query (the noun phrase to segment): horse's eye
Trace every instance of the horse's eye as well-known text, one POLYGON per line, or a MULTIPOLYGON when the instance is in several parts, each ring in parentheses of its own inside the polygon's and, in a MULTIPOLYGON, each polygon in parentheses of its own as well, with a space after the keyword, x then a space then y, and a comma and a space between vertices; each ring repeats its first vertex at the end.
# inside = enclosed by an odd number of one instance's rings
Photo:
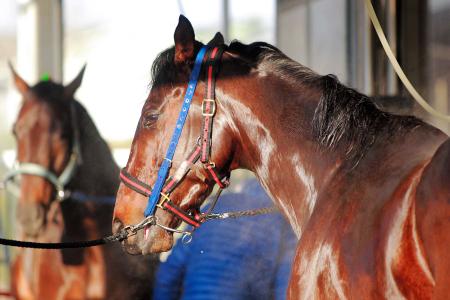
POLYGON ((158 120, 159 114, 157 113, 149 113, 145 115, 144 114, 143 123, 143 127, 146 128, 154 128, 155 126, 156 121, 158 120))

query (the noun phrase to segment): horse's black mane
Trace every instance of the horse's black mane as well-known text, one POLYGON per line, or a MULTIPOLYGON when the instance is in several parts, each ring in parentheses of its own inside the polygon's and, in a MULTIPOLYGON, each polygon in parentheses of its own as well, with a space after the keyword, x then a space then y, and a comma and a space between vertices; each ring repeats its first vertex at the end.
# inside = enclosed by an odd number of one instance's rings
MULTIPOLYGON (((226 50, 239 54, 255 67, 263 68, 276 74, 280 77, 300 84, 319 89, 322 95, 314 115, 312 124, 313 136, 323 147, 330 149, 343 148, 346 153, 346 158, 356 164, 378 138, 388 138, 396 133, 410 130, 424 123, 415 117, 398 116, 379 110, 371 98, 355 90, 344 85, 333 75, 323 76, 292 60, 275 47, 263 42, 257 42, 247 45, 234 40, 229 46, 225 46, 226 50)), ((153 83, 166 82, 174 79, 177 71, 174 62, 174 46, 159 54, 152 67, 152 73, 153 83)), ((200 49, 201 44, 196 47, 200 49)))
POLYGON ((361 159, 377 139, 387 139, 396 134, 410 130, 424 123, 422 121, 412 116, 401 116, 395 115, 379 110, 372 100, 367 96, 359 92, 340 83, 334 75, 327 75, 321 76, 318 82, 322 91, 322 96, 314 114, 313 123, 313 134, 320 144, 330 149, 334 149, 338 147, 344 147, 347 158, 356 163, 361 159))

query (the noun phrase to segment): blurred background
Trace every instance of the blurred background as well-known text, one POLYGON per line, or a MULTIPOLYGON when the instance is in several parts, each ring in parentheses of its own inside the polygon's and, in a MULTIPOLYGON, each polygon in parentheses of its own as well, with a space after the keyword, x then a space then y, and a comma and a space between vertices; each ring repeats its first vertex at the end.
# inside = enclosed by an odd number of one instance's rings
MULTIPOLYGON (((52 79, 66 84, 73 79, 86 62, 87 68, 83 83, 76 96, 87 108, 103 136, 114 150, 117 162, 123 167, 128 156, 128 150, 141 109, 148 92, 151 63, 158 53, 173 44, 173 33, 180 13, 186 15, 194 26, 197 39, 206 43, 211 39, 216 31, 221 31, 227 42, 237 39, 243 42, 264 41, 275 45, 292 58, 322 74, 334 73, 344 83, 372 96, 384 109, 398 113, 414 114, 450 133, 450 124, 432 118, 415 105, 394 72, 372 28, 362 0, 179 0, 159 1, 137 0, 0 0, 0 179, 14 161, 14 141, 10 130, 21 100, 13 85, 7 62, 11 61, 21 76, 31 84, 36 83, 43 74, 49 74, 52 79)), ((389 42, 405 71, 418 91, 441 113, 450 113, 450 0, 372 0, 389 42)), ((0 193, 0 236, 12 237, 14 222, 13 204, 3 200, 0 193)), ((8 284, 7 263, 11 254, 9 249, 0 247, 0 288, 8 284)))

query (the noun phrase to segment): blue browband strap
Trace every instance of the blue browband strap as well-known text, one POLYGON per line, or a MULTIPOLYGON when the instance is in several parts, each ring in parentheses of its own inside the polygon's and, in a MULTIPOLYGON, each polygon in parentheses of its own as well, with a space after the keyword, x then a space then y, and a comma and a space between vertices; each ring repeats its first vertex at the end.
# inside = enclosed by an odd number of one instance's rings
POLYGON ((147 206, 144 212, 146 218, 154 213, 156 205, 160 199, 160 195, 170 169, 173 157, 186 120, 198 80, 204 56, 208 48, 207 46, 203 46, 197 54, 193 70, 191 74, 181 110, 167 151, 166 156, 162 163, 158 173, 157 179, 149 197, 147 206))

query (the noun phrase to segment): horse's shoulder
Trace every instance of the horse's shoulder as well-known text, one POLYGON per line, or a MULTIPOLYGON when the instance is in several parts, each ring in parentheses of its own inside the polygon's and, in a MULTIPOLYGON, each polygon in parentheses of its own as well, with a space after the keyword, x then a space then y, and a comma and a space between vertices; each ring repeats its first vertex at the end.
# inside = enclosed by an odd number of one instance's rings
POLYGON ((450 255, 448 251, 450 247, 450 141, 448 138, 436 151, 427 165, 424 170, 416 191, 415 200, 416 208, 415 215, 418 238, 425 252, 426 261, 429 265, 434 278, 436 288, 435 293, 436 299, 444 295, 449 295, 450 291, 450 278, 448 275, 450 272, 450 255))
POLYGON ((429 219, 433 224, 437 222, 443 225, 439 220, 447 220, 448 226, 450 226, 450 138, 449 138, 439 146, 424 169, 416 192, 416 203, 417 217, 419 222, 426 222, 422 219, 429 219))
POLYGON ((447 194, 447 204, 450 204, 448 197, 450 190, 450 137, 438 147, 428 164, 424 170, 418 190, 418 195, 422 198, 427 198, 426 195, 432 193, 436 196, 441 197, 445 197, 447 194))

